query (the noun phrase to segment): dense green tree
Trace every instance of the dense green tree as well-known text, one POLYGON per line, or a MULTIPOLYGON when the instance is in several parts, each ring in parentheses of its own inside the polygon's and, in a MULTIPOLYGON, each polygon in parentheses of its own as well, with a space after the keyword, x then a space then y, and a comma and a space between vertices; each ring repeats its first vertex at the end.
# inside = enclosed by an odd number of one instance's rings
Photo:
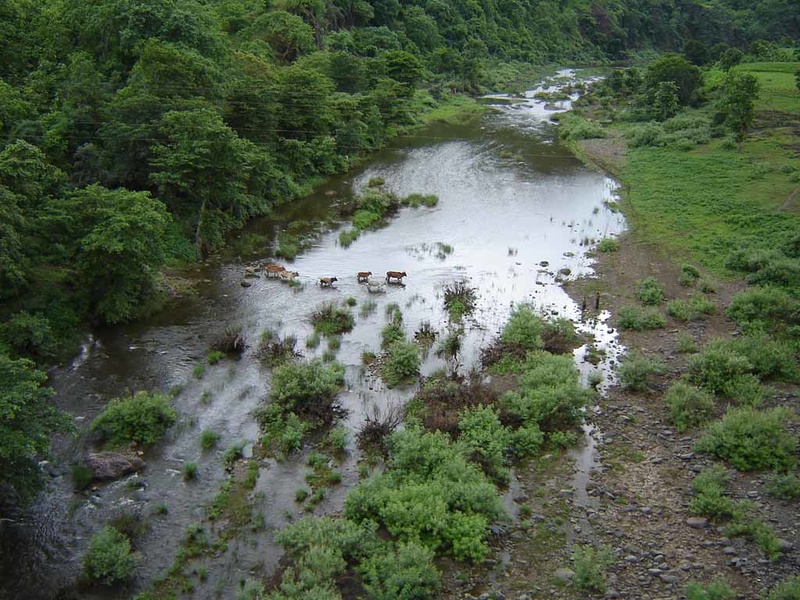
POLYGON ((35 459, 49 451, 51 433, 57 431, 68 431, 70 424, 69 418, 57 410, 50 400, 54 392, 45 386, 46 374, 36 369, 34 363, 25 359, 14 360, 0 352, 0 458, 4 466, 0 474, 0 484, 11 486, 22 500, 30 500, 41 487, 41 473, 35 459))
POLYGON ((85 299, 93 315, 102 322, 111 323, 126 321, 138 316, 143 306, 152 296, 159 267, 163 264, 165 247, 164 236, 170 217, 163 203, 154 199, 147 192, 133 192, 122 189, 110 190, 96 184, 75 192, 58 206, 58 210, 63 211, 63 219, 77 243, 75 250, 75 277, 80 296, 85 299))
POLYGON ((658 112, 662 120, 666 120, 675 114, 679 106, 678 88, 674 81, 661 81, 657 87, 654 96, 654 107, 658 112))
POLYGON ((676 85, 678 98, 681 105, 686 105, 692 102, 698 89, 702 83, 702 76, 699 69, 681 56, 676 54, 668 54, 650 63, 646 71, 645 82, 650 94, 655 95, 661 83, 669 81, 676 85))
POLYGON ((723 52, 719 59, 718 63, 721 69, 727 71, 729 70, 741 62, 745 54, 736 48, 729 48, 723 52))
POLYGON ((755 104, 759 91, 758 81, 752 74, 735 71, 730 71, 726 75, 722 86, 717 108, 725 123, 734 133, 740 149, 747 132, 755 117, 755 104))
POLYGON ((26 259, 23 247, 23 232, 25 224, 25 220, 16 195, 4 186, 0 186, 0 300, 18 295, 25 285, 27 280, 27 270, 26 259))
POLYGON ((683 54, 688 61, 695 65, 700 66, 704 65, 708 60, 708 50, 706 45, 702 42, 698 40, 688 40, 683 48, 683 54))
POLYGON ((299 16, 283 10, 276 10, 260 16, 247 28, 240 33, 241 39, 260 39, 266 42, 274 52, 275 58, 283 62, 290 62, 295 60, 300 56, 312 51, 315 46, 314 29, 299 16))

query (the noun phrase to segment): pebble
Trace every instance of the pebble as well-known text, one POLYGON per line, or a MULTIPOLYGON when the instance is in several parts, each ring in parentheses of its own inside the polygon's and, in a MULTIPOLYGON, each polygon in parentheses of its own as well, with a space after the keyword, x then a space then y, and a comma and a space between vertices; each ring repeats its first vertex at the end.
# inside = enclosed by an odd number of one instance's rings
POLYGON ((679 582, 680 580, 677 576, 666 574, 662 574, 659 576, 661 580, 665 582, 665 583, 672 584, 679 582))
POLYGON ((703 528, 707 526, 708 520, 702 517, 691 517, 686 520, 686 524, 691 527, 696 528, 703 528))
POLYGON ((778 546, 779 552, 789 552, 794 548, 794 544, 790 541, 782 538, 777 539, 778 546))
POLYGON ((629 556, 625 556, 623 560, 626 562, 631 563, 635 563, 639 562, 637 557, 632 555, 627 555, 629 556))
POLYGON ((564 568, 560 568, 555 571, 554 576, 557 580, 565 582, 572 580, 576 574, 570 569, 564 568))

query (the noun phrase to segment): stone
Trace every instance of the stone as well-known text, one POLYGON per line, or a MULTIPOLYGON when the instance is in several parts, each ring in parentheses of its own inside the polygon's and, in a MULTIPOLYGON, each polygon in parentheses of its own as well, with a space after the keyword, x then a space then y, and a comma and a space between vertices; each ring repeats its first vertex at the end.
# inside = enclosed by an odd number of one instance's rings
POLYGON ((708 522, 707 518, 699 517, 691 517, 686 520, 686 524, 691 527, 700 529, 701 528, 705 528, 708 522))
POLYGON ((117 479, 125 475, 141 470, 145 465, 144 461, 136 456, 130 456, 112 452, 87 453, 85 460, 86 465, 92 470, 95 479, 117 479))
POLYGON ((557 580, 564 582, 571 581, 574 577, 575 573, 570 569, 564 568, 560 568, 555 571, 554 576, 557 580))
POLYGON ((245 279, 243 279, 240 283, 241 287, 248 288, 252 286, 252 282, 249 281, 245 279))
POLYGON ((666 583, 671 584, 677 583, 681 580, 676 576, 667 574, 660 574, 660 579, 666 583))
POLYGON ((794 544, 790 541, 782 538, 777 539, 778 547, 779 552, 789 552, 794 548, 794 544))

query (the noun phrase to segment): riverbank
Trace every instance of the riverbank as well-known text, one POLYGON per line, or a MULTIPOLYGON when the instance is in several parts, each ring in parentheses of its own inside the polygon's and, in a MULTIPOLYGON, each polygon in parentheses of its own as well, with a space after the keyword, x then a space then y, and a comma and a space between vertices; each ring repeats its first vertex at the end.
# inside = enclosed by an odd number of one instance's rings
MULTIPOLYGON (((690 152, 682 149, 627 148, 624 127, 610 125, 603 139, 571 141, 566 144, 585 162, 612 174, 621 181, 621 204, 631 229, 620 237, 617 250, 596 253, 595 275, 565 283, 573 300, 586 306, 608 311, 630 356, 643 356, 639 364, 664 365, 637 391, 624 382, 612 387, 587 420, 597 433, 597 464, 586 487, 595 504, 588 507, 570 492, 571 471, 567 461, 550 481, 548 472, 522 472, 521 488, 562 490, 547 518, 560 517, 562 545, 541 554, 533 543, 521 543, 509 558, 508 578, 495 588, 514 598, 681 598, 694 584, 705 590, 714 580, 730 587, 738 598, 765 598, 768 591, 800 571, 796 493, 778 492, 778 476, 767 471, 743 472, 696 449, 707 428, 678 426, 664 396, 712 340, 739 340, 742 330, 723 311, 747 285, 724 268, 725 256, 737 242, 775 237, 798 226, 786 194, 792 195, 796 136, 765 110, 773 104, 762 99, 755 131, 740 156, 714 143, 690 152), (653 279, 664 297, 656 306, 698 298, 697 281, 687 284, 688 260, 699 266, 707 283, 703 291, 712 313, 686 320, 667 310, 660 328, 632 330, 621 317, 640 303, 642 281, 653 279), (726 467, 728 505, 745 507, 746 517, 720 515, 699 509, 697 475, 726 467), (573 537, 584 540, 598 550, 591 563, 599 583, 594 589, 584 589, 586 565, 569 559, 573 537), (713 204, 722 203, 728 211, 750 213, 752 220, 734 225, 733 217, 726 223, 713 204), (709 184, 711 163, 726 173, 726 182, 709 184), (537 573, 545 577, 530 586, 530 576, 537 573), (734 528, 730 519, 745 521, 734 528), (719 239, 730 239, 721 249, 719 239)), ((798 386, 791 381, 772 381, 761 408, 786 407, 796 416, 788 425, 788 433, 797 437, 798 386)), ((731 404, 719 402, 705 419, 722 418, 731 404)), ((781 95, 783 110, 792 105, 781 95)), ((763 82, 772 70, 760 71, 763 82)))

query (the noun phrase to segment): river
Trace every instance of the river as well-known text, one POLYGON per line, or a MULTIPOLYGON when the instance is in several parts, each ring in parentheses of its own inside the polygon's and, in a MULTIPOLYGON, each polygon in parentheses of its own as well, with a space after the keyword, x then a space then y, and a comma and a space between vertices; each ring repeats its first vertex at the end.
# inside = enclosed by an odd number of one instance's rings
MULTIPOLYGON (((238 440, 256 441, 260 433, 251 412, 269 393, 270 373, 254 355, 258 340, 265 329, 296 336, 305 357, 322 355, 326 343, 311 351, 303 345, 312 332, 309 315, 323 302, 355 298, 356 327, 343 338, 337 359, 347 367, 347 386, 340 398, 348 428, 356 432, 370 410, 406 401, 414 388, 388 389, 362 367, 362 352, 380 352, 380 330, 386 324, 385 307, 392 302, 400 305, 409 337, 425 321, 440 333, 448 328, 441 295, 445 284, 463 280, 477 291, 478 308, 466 321, 461 370, 477 365, 481 350, 498 334, 515 303, 531 302, 547 312, 580 321, 580 309, 559 286, 559 278, 585 275, 592 267, 587 252, 595 241, 624 230, 624 217, 606 204, 615 199, 615 181, 586 167, 554 141, 553 112, 568 108, 569 101, 547 106, 530 92, 521 97, 487 97, 493 108, 479 123, 463 126, 433 125, 397 140, 346 175, 334 177, 309 197, 280 209, 273 218, 250 223, 243 235, 257 235, 269 242, 240 258, 207 262, 186 275, 198 290, 154 317, 137 324, 96 332, 73 363, 52 374, 58 402, 83 427, 114 397, 128 390, 181 388, 173 403, 181 416, 164 441, 145 453, 147 468, 140 474, 74 495, 67 466, 80 450, 80 442, 59 439, 48 490, 30 510, 0 525, 3 542, 1 598, 128 598, 132 590, 109 592, 76 588, 88 539, 111 517, 126 513, 140 514, 150 527, 135 544, 142 554, 133 591, 142 590, 171 564, 186 527, 203 520, 204 511, 225 476, 221 452, 201 452, 199 432, 210 428, 221 434, 220 449, 238 440), (337 204, 363 189, 372 177, 383 177, 385 188, 401 196, 416 193, 439 195, 436 207, 404 208, 384 228, 366 232, 346 249, 338 244, 337 204), (273 279, 253 279, 251 287, 241 287, 244 265, 270 260, 275 234, 298 222, 326 223, 307 250, 288 267, 299 272, 297 287, 273 279), (214 339, 229 326, 241 326, 251 344, 241 358, 209 366, 200 380, 192 375, 214 339), (383 294, 371 294, 355 280, 357 271, 372 271, 379 278, 388 270, 407 271, 405 286, 388 286, 383 294), (199 464, 199 480, 185 483, 180 468, 186 460, 199 464), (360 305, 371 300, 379 305, 373 315, 358 316, 360 305), (334 288, 319 288, 320 276, 337 276, 334 288), (452 246, 452 253, 440 252, 440 243, 452 246)), ((232 597, 237 582, 251 573, 271 573, 281 555, 272 541, 274 531, 303 512, 293 500, 307 470, 301 457, 282 462, 264 461, 253 499, 254 509, 263 515, 264 528, 229 545, 228 551, 207 567, 209 579, 194 592, 196 598, 232 597)), ((314 511, 316 515, 338 511, 348 485, 358 480, 354 451, 341 467, 344 484, 314 511)), ((614 334, 602 322, 580 323, 581 330, 598 335, 600 345, 614 347, 614 334)), ((423 375, 444 366, 432 351, 423 365, 423 375)), ((584 375, 596 368, 578 360, 584 375)))

